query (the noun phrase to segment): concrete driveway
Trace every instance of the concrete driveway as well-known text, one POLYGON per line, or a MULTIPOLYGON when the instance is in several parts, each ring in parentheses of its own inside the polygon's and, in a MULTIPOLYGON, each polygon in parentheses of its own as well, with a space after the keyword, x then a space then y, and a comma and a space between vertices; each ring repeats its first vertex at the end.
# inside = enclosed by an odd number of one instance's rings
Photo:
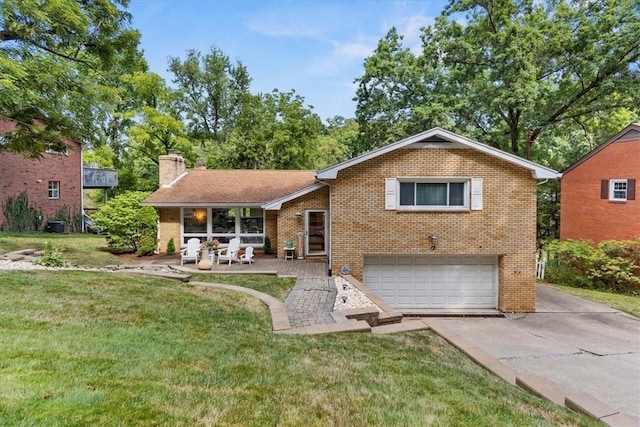
POLYGON ((640 426, 640 319, 553 289, 544 285, 537 285, 537 313, 509 315, 505 318, 444 318, 438 319, 449 328, 520 375, 535 374, 548 380, 560 390, 568 394, 587 394, 611 407, 636 419, 640 426))

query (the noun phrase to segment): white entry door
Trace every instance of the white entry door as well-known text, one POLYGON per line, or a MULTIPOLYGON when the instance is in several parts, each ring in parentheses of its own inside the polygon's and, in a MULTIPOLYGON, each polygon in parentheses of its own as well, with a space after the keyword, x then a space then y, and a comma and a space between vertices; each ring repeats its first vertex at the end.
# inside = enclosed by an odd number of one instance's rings
POLYGON ((497 256, 437 255, 380 255, 365 257, 364 276, 364 284, 395 308, 497 308, 498 278, 497 256))
POLYGON ((326 222, 327 218, 327 212, 323 210, 309 210, 305 212, 305 253, 309 255, 323 255, 327 253, 327 232, 326 234, 327 226, 326 222))

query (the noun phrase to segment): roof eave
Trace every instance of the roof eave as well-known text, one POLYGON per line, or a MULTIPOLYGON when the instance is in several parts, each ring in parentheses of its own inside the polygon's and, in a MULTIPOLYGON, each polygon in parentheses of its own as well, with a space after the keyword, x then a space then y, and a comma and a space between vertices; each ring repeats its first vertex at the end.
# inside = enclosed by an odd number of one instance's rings
POLYGON ((302 189, 279 198, 268 202, 262 205, 263 210, 280 210, 283 203, 290 201, 310 193, 325 186, 326 184, 321 182, 317 182, 313 184, 302 189))
POLYGON ((554 170, 537 164, 514 155, 470 139, 438 127, 429 130, 377 149, 370 152, 330 167, 318 171, 316 177, 320 180, 325 179, 327 180, 336 179, 339 171, 395 150, 434 136, 439 136, 449 141, 461 144, 520 167, 530 170, 534 179, 559 179, 562 174, 554 170))

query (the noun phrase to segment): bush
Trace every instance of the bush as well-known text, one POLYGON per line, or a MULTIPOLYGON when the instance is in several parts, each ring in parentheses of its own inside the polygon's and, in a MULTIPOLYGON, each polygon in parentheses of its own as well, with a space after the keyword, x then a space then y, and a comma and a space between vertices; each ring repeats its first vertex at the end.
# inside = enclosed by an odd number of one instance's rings
POLYGON ((175 254, 176 250, 175 243, 173 238, 170 238, 170 239, 167 244, 166 253, 166 255, 171 255, 175 254))
POLYGON ((272 253, 272 251, 270 239, 268 236, 265 236, 264 241, 263 250, 264 254, 266 254, 268 255, 272 253))
POLYGON ((68 264, 66 260, 62 255, 63 251, 63 247, 53 246, 52 241, 47 241, 45 245, 44 252, 43 256, 34 262, 36 264, 49 267, 66 267, 68 264))
POLYGON ((139 242, 138 247, 136 252, 138 256, 146 256, 151 255, 155 252, 156 248, 156 240, 154 236, 147 233, 141 237, 139 242))
POLYGON ((140 203, 147 197, 148 193, 142 192, 126 192, 115 197, 97 211, 93 217, 97 226, 107 233, 107 242, 110 249, 115 252, 138 253, 139 250, 147 256, 155 250, 158 218, 156 211, 151 207, 147 206, 141 207, 140 203), (153 249, 149 250, 152 245, 153 249))
POLYGON ((35 206, 30 206, 26 191, 22 191, 17 197, 9 196, 6 200, 2 207, 6 222, 6 230, 15 232, 38 231, 41 229, 42 221, 42 211, 35 206))
POLYGON ((556 241, 549 244, 548 250, 553 256, 548 264, 546 272, 548 281, 577 287, 603 289, 624 293, 634 292, 640 290, 640 239, 633 241, 602 241, 597 248, 590 246, 588 241, 576 241, 570 240, 560 242, 556 241))

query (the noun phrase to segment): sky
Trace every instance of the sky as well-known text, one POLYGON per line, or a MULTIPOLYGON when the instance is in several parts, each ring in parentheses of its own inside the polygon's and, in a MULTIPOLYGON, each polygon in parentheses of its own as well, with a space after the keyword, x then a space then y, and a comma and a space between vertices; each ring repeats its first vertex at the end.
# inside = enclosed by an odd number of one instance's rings
POLYGON ((194 49, 206 55, 213 47, 218 48, 234 62, 239 61, 244 64, 253 80, 250 89, 252 93, 268 93, 275 89, 285 92, 295 90, 322 120, 336 116, 355 117, 355 80, 364 73, 364 59, 372 54, 379 40, 394 26, 404 38, 403 46, 417 51, 420 45, 420 28, 432 24, 448 1, 440 0, 251 0, 131 0, 128 9, 133 17, 131 25, 142 33, 141 48, 152 72, 159 74, 171 85, 172 74, 167 71, 169 57, 185 58, 187 50, 194 49))

